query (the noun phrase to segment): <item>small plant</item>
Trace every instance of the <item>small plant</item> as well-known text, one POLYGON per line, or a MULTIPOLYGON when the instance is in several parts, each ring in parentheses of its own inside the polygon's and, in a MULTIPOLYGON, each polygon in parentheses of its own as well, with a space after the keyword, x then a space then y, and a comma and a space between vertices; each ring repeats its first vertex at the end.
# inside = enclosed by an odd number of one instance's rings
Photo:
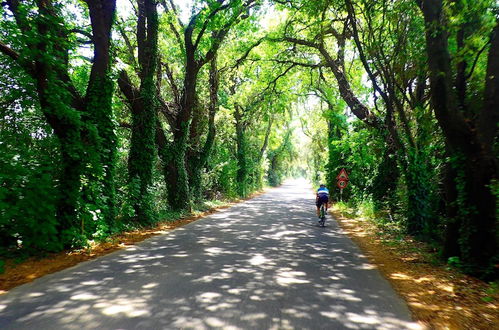
POLYGON ((447 263, 450 267, 458 268, 462 268, 463 266, 461 261, 459 257, 455 256, 451 257, 449 257, 447 263))
POLYGON ((489 303, 494 301, 499 292, 499 281, 495 281, 497 282, 491 282, 488 289, 486 289, 485 294, 487 294, 483 297, 480 298, 485 302, 489 303))

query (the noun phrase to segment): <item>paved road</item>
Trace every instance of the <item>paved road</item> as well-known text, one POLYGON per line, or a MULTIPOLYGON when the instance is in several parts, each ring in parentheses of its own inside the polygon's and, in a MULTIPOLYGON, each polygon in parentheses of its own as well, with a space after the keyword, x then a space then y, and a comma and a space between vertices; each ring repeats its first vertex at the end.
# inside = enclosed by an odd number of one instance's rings
POLYGON ((295 329, 418 329, 417 325, 412 323, 406 306, 389 285, 361 254, 359 250, 340 230, 334 220, 328 219, 326 228, 317 227, 314 215, 314 197, 308 187, 295 181, 248 201, 214 214, 164 235, 154 237, 138 245, 42 278, 17 288, 0 297, 0 329, 295 329))

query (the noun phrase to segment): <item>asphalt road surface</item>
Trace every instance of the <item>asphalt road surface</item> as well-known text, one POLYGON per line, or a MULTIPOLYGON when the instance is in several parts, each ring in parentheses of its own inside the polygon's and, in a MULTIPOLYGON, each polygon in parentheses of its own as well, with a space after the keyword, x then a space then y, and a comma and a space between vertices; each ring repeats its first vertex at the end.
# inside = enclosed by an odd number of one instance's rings
POLYGON ((349 238, 344 235, 334 220, 328 217, 325 228, 318 227, 315 215, 314 194, 303 181, 291 181, 258 197, 219 212, 163 235, 149 239, 137 245, 44 277, 14 289, 0 297, 0 329, 419 329, 418 325, 412 322, 408 308, 349 238))

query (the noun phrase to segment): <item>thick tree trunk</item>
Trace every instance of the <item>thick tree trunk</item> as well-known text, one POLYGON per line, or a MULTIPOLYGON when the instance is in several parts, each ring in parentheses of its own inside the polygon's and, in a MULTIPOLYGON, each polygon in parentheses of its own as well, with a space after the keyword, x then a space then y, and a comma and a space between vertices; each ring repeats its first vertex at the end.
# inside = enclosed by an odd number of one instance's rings
POLYGON ((187 158, 187 150, 189 143, 191 121, 195 105, 197 77, 200 68, 194 59, 194 55, 192 51, 188 51, 186 73, 184 80, 184 91, 180 103, 180 107, 173 130, 173 140, 170 152, 171 152, 170 163, 168 164, 169 176, 175 176, 171 180, 176 183, 171 182, 168 187, 168 198, 170 206, 176 211, 190 209, 191 203, 188 169, 186 164, 187 158))
MULTIPOLYGON (((99 134, 107 129, 112 132, 106 136, 113 136, 113 128, 98 127, 98 131, 93 130, 100 118, 110 116, 111 106, 112 87, 108 76, 110 63, 109 58, 110 33, 115 7, 115 1, 87 0, 92 26, 92 40, 95 47, 95 51, 86 99, 82 98, 72 83, 69 75, 68 34, 58 8, 50 1, 37 1, 37 13, 28 19, 27 13, 20 8, 18 1, 6 1, 12 11, 19 28, 24 32, 30 31, 39 35, 25 40, 27 49, 34 49, 38 51, 20 55, 14 52, 6 53, 18 62, 35 81, 41 110, 60 143, 60 176, 58 180, 59 199, 56 213, 58 220, 58 233, 63 244, 69 246, 73 237, 72 229, 77 227, 81 196, 81 177, 86 174, 90 183, 86 186, 92 186, 102 169, 114 166, 113 153, 115 149, 109 139, 103 142, 108 149, 100 148, 101 142, 95 133, 99 134)), ((101 191, 97 188, 95 194, 104 193, 108 198, 109 209, 113 209, 114 179, 106 173, 106 178, 102 179, 105 187, 101 191)), ((115 218, 112 214, 108 219, 115 218)))
POLYGON ((156 129, 156 141, 158 148, 158 154, 162 164, 164 178, 168 189, 167 196, 168 202, 171 208, 176 211, 181 211, 188 208, 188 200, 182 199, 180 194, 178 193, 179 189, 179 185, 183 181, 179 179, 179 173, 178 169, 181 168, 175 159, 181 157, 182 152, 178 153, 178 146, 173 142, 168 142, 164 131, 158 119, 156 129))
MULTIPOLYGON (((497 137, 498 133, 499 113, 499 31, 499 17, 496 21, 496 26, 491 35, 491 46, 489 51, 486 75, 484 102, 484 108, 479 117, 477 126, 479 137, 482 143, 484 153, 493 157, 493 151, 494 141, 497 137)), ((496 161, 496 170, 497 168, 497 159, 496 161)))
POLYGON ((391 213, 395 212, 397 203, 396 200, 396 189, 400 175, 399 168, 397 162, 397 151, 393 144, 387 141, 383 154, 382 159, 378 166, 377 173, 373 181, 372 189, 373 197, 377 208, 388 208, 391 213))
POLYGON ((181 127, 175 132, 173 141, 171 145, 169 157, 170 161, 167 167, 168 171, 169 184, 168 187, 168 198, 169 204, 172 208, 174 210, 178 211, 190 209, 190 200, 191 202, 188 176, 186 164, 186 153, 188 145, 189 127, 188 122, 185 126, 181 127))
POLYGON ((100 156, 100 164, 98 164, 101 172, 100 181, 102 188, 102 195, 104 202, 104 218, 107 225, 113 229, 116 215, 115 198, 115 171, 117 144, 112 108, 113 84, 110 75, 110 54, 111 32, 116 6, 115 0, 111 1, 99 0, 87 1, 92 25, 94 48, 94 59, 86 95, 86 110, 90 120, 97 127, 98 138, 94 146, 94 152, 100 156))
POLYGON ((71 108, 71 96, 58 74, 63 72, 65 64, 65 49, 60 48, 66 39, 60 39, 60 27, 53 23, 55 14, 48 3, 44 3, 39 6, 40 15, 37 19, 37 27, 40 37, 35 46, 40 53, 50 56, 52 61, 61 61, 60 66, 56 68, 52 66, 52 63, 35 58, 34 70, 37 92, 42 112, 60 142, 61 162, 61 171, 58 180, 59 197, 56 214, 58 219, 57 227, 59 238, 65 248, 71 245, 71 236, 67 232, 77 225, 81 183, 81 176, 83 172, 84 162, 83 156, 84 152, 81 134, 82 126, 75 109, 71 108), (43 38, 49 35, 53 38, 43 38))
POLYGON ((138 195, 133 197, 135 200, 134 204, 135 214, 138 221, 147 223, 152 221, 152 213, 149 189, 152 183, 152 174, 155 156, 155 127, 156 117, 154 105, 155 85, 152 80, 152 76, 148 78, 149 82, 143 82, 140 93, 142 101, 142 110, 137 113, 132 112, 132 130, 128 162, 129 182, 134 185, 138 185, 138 195))
POLYGON ((151 196, 149 190, 152 183, 152 175, 155 158, 156 116, 156 88, 155 79, 157 60, 158 16, 155 0, 138 0, 138 6, 139 10, 137 30, 138 56, 140 68, 139 76, 141 83, 138 91, 134 90, 129 80, 123 72, 120 78, 120 86, 132 107, 132 130, 128 163, 129 181, 133 188, 132 198, 136 221, 143 223, 151 223, 154 219, 151 196))
POLYGON ((445 211, 446 217, 445 222, 442 253, 443 258, 447 260, 450 257, 457 257, 462 256, 459 243, 457 238, 459 237, 459 231, 461 227, 460 219, 458 216, 458 206, 456 203, 458 196, 455 180, 458 176, 456 171, 449 162, 446 162, 444 170, 443 195, 445 203, 445 211))
POLYGON ((426 240, 435 238, 436 230, 436 220, 432 211, 431 197, 432 197, 430 189, 432 177, 431 176, 431 170, 428 166, 427 158, 419 151, 411 148, 408 152, 407 169, 405 174, 407 187, 408 214, 407 215, 407 230, 409 234, 422 237, 421 238, 426 240))
POLYGON ((64 139, 60 139, 61 144, 62 162, 62 171, 59 178, 59 185, 58 187, 60 192, 59 201, 57 209, 58 227, 58 232, 64 247, 69 247, 71 243, 71 239, 72 235, 68 231, 77 225, 78 213, 77 211, 80 199, 81 177, 83 171, 82 160, 79 155, 74 153, 79 151, 74 149, 72 143, 64 139))
POLYGON ((201 199, 203 193, 201 188, 202 180, 202 172, 205 168, 213 147, 216 135, 215 118, 218 108, 219 75, 217 67, 217 57, 216 54, 210 62, 209 76, 210 94, 210 99, 208 111, 208 131, 205 142, 201 148, 192 159, 188 160, 191 167, 191 178, 190 176, 191 189, 193 193, 193 197, 197 200, 201 199))

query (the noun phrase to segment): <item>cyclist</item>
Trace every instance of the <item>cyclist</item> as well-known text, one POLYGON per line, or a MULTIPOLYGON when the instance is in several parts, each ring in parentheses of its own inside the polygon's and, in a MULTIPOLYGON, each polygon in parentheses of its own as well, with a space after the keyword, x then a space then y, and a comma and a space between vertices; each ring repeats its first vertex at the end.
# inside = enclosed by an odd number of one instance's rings
POLYGON ((320 208, 322 204, 326 204, 325 205, 327 211, 329 204, 329 191, 326 187, 325 184, 320 184, 320 186, 318 190, 317 191, 316 197, 317 215, 320 219, 320 208))

